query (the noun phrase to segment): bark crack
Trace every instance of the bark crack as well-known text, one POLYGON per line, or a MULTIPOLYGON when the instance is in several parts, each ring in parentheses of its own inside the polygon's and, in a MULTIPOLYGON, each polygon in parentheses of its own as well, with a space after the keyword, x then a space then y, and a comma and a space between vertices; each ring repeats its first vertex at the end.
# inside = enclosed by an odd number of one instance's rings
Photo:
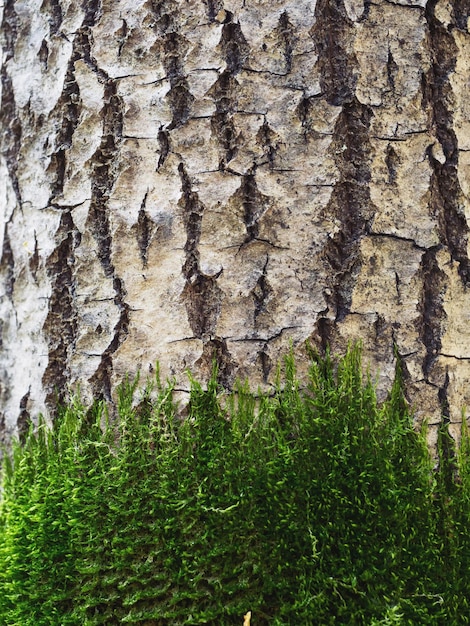
POLYGON ((233 376, 235 365, 227 346, 226 339, 216 336, 216 328, 218 319, 220 315, 223 293, 217 283, 219 277, 223 269, 213 275, 204 274, 200 267, 200 254, 198 248, 201 233, 201 229, 204 207, 197 193, 193 190, 190 178, 182 162, 178 166, 182 189, 182 194, 179 204, 183 211, 183 220, 187 237, 184 249, 186 258, 182 271, 186 281, 182 296, 186 308, 189 325, 195 337, 203 341, 203 352, 196 365, 210 373, 214 359, 218 368, 218 379, 221 384, 229 387, 233 382, 233 376))
POLYGON ((450 27, 446 28, 436 17, 435 12, 437 0, 431 0, 427 3, 425 14, 428 26, 432 56, 432 65, 428 75, 423 76, 423 105, 430 107, 433 125, 446 160, 442 163, 432 156, 432 148, 428 148, 428 156, 433 172, 431 179, 431 207, 437 218, 441 240, 448 248, 452 258, 458 263, 458 272, 464 285, 470 285, 470 263, 467 252, 469 233, 469 229, 463 209, 463 195, 458 176, 458 167, 459 153, 457 137, 453 129, 453 114, 452 110, 453 94, 449 76, 455 69, 457 54, 457 47, 450 27))
POLYGON ((420 334, 426 353, 422 366, 423 375, 427 381, 431 375, 433 367, 442 347, 441 338, 441 328, 446 316, 443 304, 443 299, 447 286, 446 274, 439 268, 436 256, 437 250, 435 246, 423 254, 420 271, 422 276, 423 286, 419 309, 421 314, 420 329, 420 334))
POLYGON ((345 105, 337 121, 334 135, 337 139, 333 142, 331 147, 341 176, 333 190, 326 211, 339 225, 338 232, 330 237, 323 251, 324 257, 330 269, 328 273, 334 275, 333 284, 329 290, 332 295, 326 298, 331 310, 335 312, 335 322, 341 322, 349 312, 355 280, 360 268, 361 261, 359 252, 361 239, 370 232, 374 211, 370 198, 369 184, 370 180, 370 144, 368 134, 372 112, 369 107, 361 104, 355 99, 350 103, 345 105))
POLYGON ((292 69, 293 52, 296 40, 295 33, 295 29, 292 23, 290 22, 287 10, 284 10, 279 19, 278 23, 277 32, 283 48, 283 53, 285 65, 285 70, 286 74, 290 73, 292 69))
POLYGON ((200 254, 198 248, 201 232, 202 219, 204 207, 197 193, 192 188, 190 179, 182 162, 178 166, 182 188, 182 196, 179 203, 183 211, 183 219, 187 237, 184 249, 186 257, 182 270, 186 283, 183 293, 183 298, 187 313, 189 323, 195 337, 205 340, 209 340, 215 335, 217 322, 221 308, 222 293, 217 284, 217 279, 220 273, 213 276, 204 274, 200 268, 200 254))
MULTIPOLYGON (((18 178, 18 163, 21 146, 22 134, 22 126, 15 100, 12 81, 7 71, 7 65, 5 61, 2 66, 1 73, 2 92, 0 114, 0 127, 1 131, 0 142, 1 151, 5 158, 7 168, 18 205, 21 209, 22 201, 18 178)), ((13 54, 13 43, 9 43, 9 35, 5 39, 12 47, 4 49, 6 58, 13 54)), ((4 28, 8 22, 5 16, 1 27, 4 28)))
POLYGON ((146 211, 146 205, 148 194, 148 189, 144 197, 139 211, 137 224, 136 225, 136 233, 142 264, 142 268, 145 269, 148 265, 148 252, 152 237, 154 226, 152 219, 148 215, 146 211))
POLYGON ((43 375, 42 381, 46 394, 46 405, 54 416, 57 409, 57 401, 62 402, 65 398, 69 376, 68 366, 69 360, 75 349, 77 333, 76 288, 74 275, 75 255, 75 250, 80 240, 70 211, 63 211, 56 236, 60 241, 56 248, 46 262, 47 272, 51 280, 52 286, 48 313, 43 328, 43 332, 48 344, 48 363, 43 375))
POLYGON ((236 154, 238 149, 237 142, 238 137, 236 131, 233 121, 232 116, 237 107, 237 100, 236 95, 239 85, 236 79, 232 76, 230 72, 224 71, 220 75, 210 91, 215 103, 215 111, 211 119, 211 125, 212 131, 222 147, 224 154, 219 164, 219 169, 224 170, 229 162, 233 159, 236 154))
POLYGON ((309 32, 313 39, 318 56, 317 66, 320 72, 320 85, 328 103, 337 106, 352 100, 355 91, 356 81, 355 69, 357 62, 353 52, 353 42, 356 35, 354 22, 347 15, 343 1, 319 0, 315 8, 315 24, 309 32))

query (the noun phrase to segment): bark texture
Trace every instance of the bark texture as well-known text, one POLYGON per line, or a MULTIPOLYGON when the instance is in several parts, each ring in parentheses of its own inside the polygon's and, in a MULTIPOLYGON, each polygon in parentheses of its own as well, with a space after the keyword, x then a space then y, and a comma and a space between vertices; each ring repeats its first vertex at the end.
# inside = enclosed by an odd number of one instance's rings
POLYGON ((0 317, 1 321, 0 400, 4 433, 23 428, 30 415, 52 408, 56 397, 78 382, 84 393, 110 397, 113 384, 127 372, 148 371, 159 359, 163 375, 176 375, 181 389, 186 388, 185 367, 206 376, 214 354, 219 362, 221 383, 230 386, 236 377, 249 377, 251 384, 269 385, 278 360, 291 344, 301 354, 304 340, 342 352, 349 340, 362 339, 367 357, 383 391, 394 374, 394 345, 405 365, 410 399, 420 417, 438 421, 442 410, 455 423, 470 400, 470 275, 469 252, 470 195, 469 0, 81 0, 4 0, 2 11, 0 211, 0 317))

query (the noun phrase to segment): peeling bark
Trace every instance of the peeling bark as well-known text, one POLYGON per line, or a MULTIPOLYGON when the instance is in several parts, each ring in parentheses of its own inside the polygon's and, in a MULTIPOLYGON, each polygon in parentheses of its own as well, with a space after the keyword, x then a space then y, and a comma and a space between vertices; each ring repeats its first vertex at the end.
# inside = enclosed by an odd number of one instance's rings
POLYGON ((470 199, 469 9, 467 0, 366 1, 346 0, 278 0, 250 3, 239 0, 156 0, 104 2, 97 0, 5 0, 1 8, 0 208, 0 429, 4 438, 23 430, 39 411, 52 412, 55 402, 79 384, 86 399, 95 394, 112 400, 114 384, 127 372, 150 371, 159 359, 163 374, 177 377, 179 389, 187 389, 186 368, 207 377, 216 359, 221 384, 229 388, 238 376, 266 388, 273 383, 274 366, 291 344, 301 357, 305 340, 342 352, 350 340, 361 339, 382 396, 392 379, 396 352, 402 357, 408 393, 419 420, 439 421, 442 409, 454 429, 470 396, 469 237, 470 199))

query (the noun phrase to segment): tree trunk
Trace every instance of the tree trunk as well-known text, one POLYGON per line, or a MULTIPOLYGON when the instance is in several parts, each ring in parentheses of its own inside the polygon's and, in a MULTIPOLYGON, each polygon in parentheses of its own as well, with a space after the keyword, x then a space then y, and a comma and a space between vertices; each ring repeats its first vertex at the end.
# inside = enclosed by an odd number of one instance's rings
POLYGON ((175 375, 181 389, 187 388, 185 368, 206 377, 215 354, 223 386, 246 376, 254 386, 271 384, 277 362, 292 344, 300 356, 305 342, 341 353, 349 341, 361 339, 381 394, 393 378, 395 349, 403 359, 409 397, 419 417, 438 421, 442 412, 458 423, 462 406, 470 402, 470 273, 468 237, 470 214, 469 0, 255 0, 81 0, 3 0, 0 193, 2 220, 0 232, 1 406, 4 433, 10 433, 39 411, 50 411, 57 398, 79 383, 85 397, 98 393, 109 399, 113 386, 126 372, 149 371, 159 360, 163 376, 175 375))

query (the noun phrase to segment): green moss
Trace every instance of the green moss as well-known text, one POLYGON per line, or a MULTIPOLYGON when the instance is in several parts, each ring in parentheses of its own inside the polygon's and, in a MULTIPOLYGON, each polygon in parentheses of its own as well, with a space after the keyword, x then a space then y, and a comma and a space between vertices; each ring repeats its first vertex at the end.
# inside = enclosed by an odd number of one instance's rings
POLYGON ((245 612, 252 610, 252 624, 295 625, 468 624, 470 475, 470 439, 464 426, 460 450, 454 450, 444 428, 440 436, 440 469, 433 472, 424 434, 416 434, 402 393, 400 365, 387 402, 379 406, 372 382, 362 376, 360 347, 355 346, 339 361, 312 353, 308 385, 301 389, 290 356, 274 395, 257 397, 243 384, 231 395, 218 387, 216 371, 205 389, 193 380, 186 421, 179 420, 172 398, 172 384, 148 386, 137 401, 137 381, 126 380, 119 389, 118 422, 110 425, 105 404, 98 402, 87 409, 76 398, 62 409, 52 431, 41 422, 22 447, 18 442, 3 467, 3 492, 0 511, 0 624, 10 626, 120 624, 241 626, 245 612))

